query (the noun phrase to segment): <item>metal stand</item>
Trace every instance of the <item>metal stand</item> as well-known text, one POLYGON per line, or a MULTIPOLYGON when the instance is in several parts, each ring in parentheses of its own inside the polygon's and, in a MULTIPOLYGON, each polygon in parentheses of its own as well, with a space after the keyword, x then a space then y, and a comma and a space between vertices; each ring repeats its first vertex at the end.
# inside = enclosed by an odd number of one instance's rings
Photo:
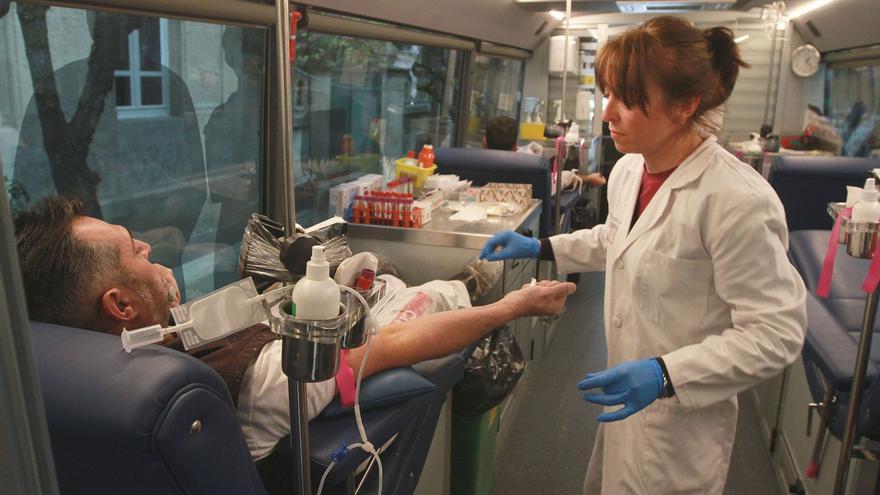
MULTIPOLYGON (((855 436, 859 410, 871 346, 878 302, 879 287, 868 295, 863 315, 861 333, 851 389, 851 393, 844 432, 841 441, 841 449, 836 473, 834 495, 844 495, 849 473, 850 462, 855 452, 855 436)), ((839 230, 843 233, 847 254, 854 257, 864 259, 873 259, 877 247, 878 223, 853 222, 848 217, 840 218, 839 230)), ((831 203, 828 208, 829 214, 837 220, 843 205, 838 203, 831 203)))
POLYGON ((563 141, 567 133, 573 122, 570 120, 564 119, 553 123, 562 130, 563 145, 561 152, 555 157, 556 169, 556 182, 555 191, 551 191, 551 197, 553 197, 555 202, 554 211, 554 227, 552 232, 555 234, 561 234, 561 189, 563 169, 567 159, 569 145, 563 141))
POLYGON ((835 482, 834 495, 843 495, 846 487, 850 463, 854 449, 855 433, 864 382, 873 335, 873 331, 878 303, 878 289, 868 295, 863 318, 861 334, 851 390, 851 394, 845 429, 843 435, 835 482))
MULTIPOLYGON (((291 452, 291 472, 298 475, 298 479, 294 480, 295 495, 311 495, 310 454, 308 430, 307 394, 306 383, 298 381, 288 375, 291 432, 290 436, 291 452)), ((289 337, 285 337, 281 346, 288 346, 289 337)))
POLYGON ((367 321, 368 306, 376 303, 385 294, 385 282, 378 281, 369 291, 358 292, 341 286, 340 315, 330 320, 299 320, 290 314, 292 303, 290 296, 281 292, 292 290, 292 286, 267 295, 262 302, 272 331, 282 336, 282 369, 288 379, 290 427, 291 467, 296 495, 312 495, 311 474, 306 383, 323 381, 334 377, 339 367, 340 349, 354 349, 364 344, 370 330, 367 321))
MULTIPOLYGON (((554 199, 555 197, 554 218, 554 226, 553 233, 558 235, 562 233, 561 230, 561 188, 563 167, 567 158, 567 153, 568 145, 563 144, 561 156, 556 156, 556 164, 557 168, 556 181, 556 188, 554 199)), ((567 131, 566 127, 563 136, 567 131)))

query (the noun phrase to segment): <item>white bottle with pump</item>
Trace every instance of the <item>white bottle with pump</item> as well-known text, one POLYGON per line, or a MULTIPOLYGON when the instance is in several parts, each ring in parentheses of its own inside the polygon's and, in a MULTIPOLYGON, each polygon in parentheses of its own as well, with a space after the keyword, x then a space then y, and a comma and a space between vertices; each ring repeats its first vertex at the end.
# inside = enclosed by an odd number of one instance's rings
POLYGON ((876 222, 880 221, 880 202, 877 201, 878 195, 875 185, 875 178, 868 178, 865 182, 859 201, 854 204, 851 217, 852 222, 876 222))
POLYGON ((292 299, 296 309, 295 318, 302 320, 327 320, 335 318, 339 315, 340 307, 340 291, 338 285, 329 275, 329 264, 325 257, 324 246, 318 245, 312 247, 312 256, 306 267, 306 275, 296 283, 292 295, 292 299))

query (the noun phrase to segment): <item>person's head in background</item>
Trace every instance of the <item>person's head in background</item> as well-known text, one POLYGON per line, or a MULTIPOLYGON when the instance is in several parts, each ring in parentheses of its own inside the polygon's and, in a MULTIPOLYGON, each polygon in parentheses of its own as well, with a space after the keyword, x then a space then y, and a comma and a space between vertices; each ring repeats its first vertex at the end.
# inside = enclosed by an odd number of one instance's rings
POLYGON ((715 132, 720 121, 717 114, 733 90, 740 67, 749 67, 741 58, 731 30, 720 27, 698 29, 682 18, 661 15, 612 39, 601 48, 597 56, 596 73, 598 87, 608 99, 602 115, 602 120, 608 122, 616 147, 623 153, 642 153, 650 169, 651 158, 680 154, 688 150, 692 151, 707 134, 715 132))
POLYGON ((482 143, 484 149, 502 150, 509 151, 517 151, 517 145, 518 126, 516 121, 510 117, 506 116, 497 116, 490 119, 487 123, 484 137, 482 143))
POLYGON ((150 246, 133 238, 127 228, 84 215, 84 206, 79 200, 49 196, 15 218, 16 244, 29 314, 32 320, 119 334, 123 328, 134 329, 168 321, 171 307, 179 303, 180 296, 175 279, 167 267, 149 262, 150 246))

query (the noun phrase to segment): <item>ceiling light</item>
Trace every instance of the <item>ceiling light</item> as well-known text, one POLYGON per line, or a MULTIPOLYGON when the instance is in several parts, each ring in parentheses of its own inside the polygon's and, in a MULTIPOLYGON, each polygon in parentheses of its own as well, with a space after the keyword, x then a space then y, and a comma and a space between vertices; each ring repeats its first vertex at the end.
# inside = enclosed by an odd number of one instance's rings
POLYGON ((735 4, 735 0, 616 0, 616 4, 620 12, 631 13, 673 13, 708 10, 723 10, 731 8, 735 4))
POLYGON ((548 12, 551 16, 560 21, 564 19, 565 17, 565 13, 559 11, 553 10, 552 10, 548 12))
POLYGON ((803 5, 793 9, 789 12, 787 12, 788 19, 793 19, 804 14, 817 9, 833 2, 835 0, 814 0, 803 5))
POLYGON ((734 41, 734 42, 738 44, 750 38, 750 34, 746 34, 735 38, 734 41))

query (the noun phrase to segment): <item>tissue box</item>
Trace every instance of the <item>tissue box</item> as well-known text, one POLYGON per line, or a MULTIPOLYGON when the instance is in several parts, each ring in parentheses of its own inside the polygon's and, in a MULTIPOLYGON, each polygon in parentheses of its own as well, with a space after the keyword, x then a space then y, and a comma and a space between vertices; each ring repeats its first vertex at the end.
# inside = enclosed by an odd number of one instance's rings
POLYGON ((420 208, 421 214, 421 225, 427 224, 431 220, 431 216, 432 206, 430 201, 422 200, 414 201, 412 205, 413 209, 420 208))
POLYGON ((355 195, 359 193, 358 191, 359 185, 353 182, 348 182, 331 187, 329 191, 329 210, 331 215, 344 217, 346 211, 353 200, 355 195))
POLYGON ((480 191, 479 202, 504 202, 517 204, 526 208, 530 205, 532 196, 532 188, 531 184, 510 183, 496 183, 492 182, 486 184, 480 191))

